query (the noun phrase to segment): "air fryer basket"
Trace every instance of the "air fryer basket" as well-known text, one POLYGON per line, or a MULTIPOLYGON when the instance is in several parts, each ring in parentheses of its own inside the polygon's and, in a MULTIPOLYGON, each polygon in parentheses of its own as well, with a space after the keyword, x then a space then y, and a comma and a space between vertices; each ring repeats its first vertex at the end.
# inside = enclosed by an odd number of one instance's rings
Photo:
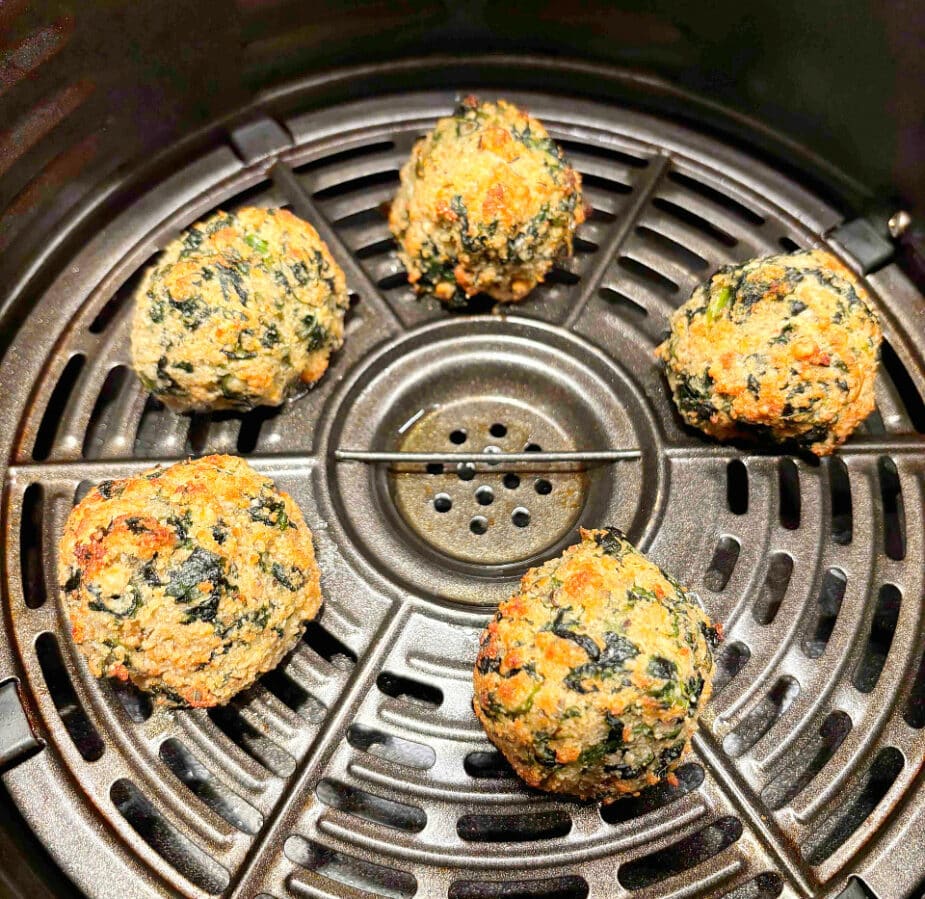
POLYGON ((778 896, 910 895, 921 877, 924 806, 920 774, 925 746, 925 634, 922 627, 925 362, 922 355, 923 297, 892 262, 867 275, 886 333, 876 412, 838 456, 818 461, 716 445, 681 427, 652 355, 671 312, 717 266, 767 253, 824 245, 856 268, 871 266, 840 212, 784 174, 718 140, 662 118, 549 89, 502 92, 541 118, 583 175, 592 212, 571 258, 523 303, 500 313, 453 314, 410 293, 382 212, 413 142, 455 105, 452 90, 389 93, 314 109, 309 82, 291 85, 228 120, 219 141, 186 143, 128 204, 105 209, 87 229, 71 221, 73 253, 46 256, 46 289, 25 318, 0 367, 4 625, 0 635, 0 751, 4 783, 31 827, 76 885, 92 896, 254 896, 599 899, 699 896, 756 899, 778 896), (92 483, 204 452, 240 452, 297 499, 314 531, 327 603, 287 662, 226 708, 155 714, 143 694, 90 677, 67 632, 56 584, 56 542, 68 511, 92 483), (677 781, 603 809, 527 792, 482 735, 469 706, 477 632, 526 567, 572 542, 577 525, 614 524, 697 591, 726 630, 714 700, 677 781), (150 400, 128 369, 129 300, 141 272, 181 229, 212 211, 248 204, 285 205, 315 224, 345 270, 352 293, 345 346, 318 387, 278 412, 182 417, 150 400), (465 431, 467 448, 642 449, 642 458, 576 472, 554 464, 406 474, 334 459, 335 449, 457 448, 449 434, 465 431), (451 502, 443 513, 429 499, 438 492, 451 502))

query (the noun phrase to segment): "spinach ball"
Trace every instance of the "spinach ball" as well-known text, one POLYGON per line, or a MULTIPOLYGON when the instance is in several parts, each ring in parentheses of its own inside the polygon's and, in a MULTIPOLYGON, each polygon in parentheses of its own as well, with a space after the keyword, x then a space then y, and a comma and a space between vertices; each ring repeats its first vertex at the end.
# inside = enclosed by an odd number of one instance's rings
POLYGON ((558 557, 525 573, 519 592, 504 602, 482 635, 474 673, 474 709, 488 736, 527 784, 544 790, 608 802, 673 776, 711 693, 715 650, 720 634, 691 595, 629 543, 618 529, 581 530, 581 542, 558 557))
POLYGON ((135 477, 100 483, 70 512, 59 548, 59 575, 73 636, 93 675, 131 681, 161 705, 205 707, 223 704, 274 666, 297 644, 306 623, 316 615, 322 600, 311 534, 295 502, 238 457, 215 455, 152 470, 135 477))
POLYGON ((821 456, 831 454, 875 408, 874 388, 882 336, 878 319, 859 280, 833 256, 819 249, 757 259, 720 269, 709 282, 696 288, 689 301, 673 314, 670 337, 658 348, 677 407, 685 422, 718 439, 763 438, 775 443, 791 443, 821 456))
POLYGON ((349 301, 344 275, 313 227, 284 209, 250 208, 230 214, 220 212, 186 230, 147 272, 137 292, 131 336, 133 366, 144 386, 173 411, 246 410, 259 405, 279 406, 295 387, 314 383, 326 372, 331 354, 343 344, 343 320, 349 301))
POLYGON ((417 144, 401 172, 401 185, 390 209, 390 224, 410 281, 419 293, 431 294, 450 306, 463 307, 471 296, 483 292, 501 302, 519 301, 546 276, 557 258, 571 253, 574 231, 585 218, 580 175, 566 163, 564 155, 539 121, 506 101, 481 103, 472 95, 461 102, 452 117, 440 119, 433 131, 417 144))

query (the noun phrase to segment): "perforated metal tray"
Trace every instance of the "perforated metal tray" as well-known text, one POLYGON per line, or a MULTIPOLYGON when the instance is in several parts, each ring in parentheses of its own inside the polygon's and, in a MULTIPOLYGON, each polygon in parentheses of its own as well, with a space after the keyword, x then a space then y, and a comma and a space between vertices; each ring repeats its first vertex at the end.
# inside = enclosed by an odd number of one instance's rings
POLYGON ((415 896, 435 899, 724 896, 728 899, 839 895, 846 887, 886 898, 910 894, 923 873, 920 773, 925 745, 922 494, 925 366, 920 347, 925 303, 894 265, 867 278, 887 335, 877 411, 836 457, 818 462, 715 445, 680 426, 652 355, 670 313, 715 266, 763 253, 824 244, 853 263, 827 235, 840 222, 836 212, 783 176, 713 140, 654 117, 547 93, 509 93, 543 120, 583 174, 593 213, 580 232, 576 255, 516 308, 459 315, 410 294, 382 214, 413 141, 455 104, 450 92, 388 96, 280 118, 252 111, 230 128, 227 143, 193 156, 110 218, 56 274, 1 363, 3 586, 0 679, 15 678, 37 739, 14 752, 3 778, 31 825, 75 882, 93 896, 415 896), (205 451, 242 453, 299 501, 314 532, 327 600, 322 616, 286 663, 226 709, 155 715, 140 693, 90 677, 69 637, 55 582, 55 547, 65 516, 90 483, 205 451), (530 564, 574 541, 576 526, 614 524, 697 591, 726 631, 716 695, 678 783, 603 809, 526 792, 485 739, 471 712, 470 668, 488 611, 530 564), (245 204, 288 205, 316 225, 345 269, 353 296, 345 346, 318 387, 278 412, 178 418, 147 397, 128 369, 129 298, 141 271, 181 229, 212 210, 245 204), (638 446, 644 456, 576 473, 538 465, 397 475, 384 467, 334 463, 336 447, 522 448, 531 443, 550 449, 638 446))

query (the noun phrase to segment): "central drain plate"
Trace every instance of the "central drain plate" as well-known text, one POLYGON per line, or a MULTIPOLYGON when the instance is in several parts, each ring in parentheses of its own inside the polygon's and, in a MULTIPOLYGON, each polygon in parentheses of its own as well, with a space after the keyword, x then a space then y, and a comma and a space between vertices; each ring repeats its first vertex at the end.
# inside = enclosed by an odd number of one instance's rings
POLYGON ((490 606, 511 593, 513 582, 531 565, 555 555, 574 540, 576 527, 611 523, 641 541, 659 500, 660 456, 657 437, 647 405, 632 382, 615 362, 575 335, 547 324, 511 317, 486 316, 424 325, 368 359, 330 415, 329 448, 441 453, 563 451, 637 446, 644 458, 582 468, 575 463, 454 463, 367 465, 330 463, 328 482, 332 490, 333 526, 344 528, 347 541, 399 590, 427 599, 490 606))
MULTIPOLYGON (((489 464, 462 462, 453 464, 395 465, 391 473, 391 493, 397 509, 410 527, 433 548, 455 558, 479 564, 502 565, 527 559, 554 545, 570 532, 585 502, 587 477, 576 465, 489 464)), ((502 397, 474 397, 443 406, 422 416, 407 430, 400 447, 404 451, 462 451, 485 452, 561 451, 577 449, 574 440, 555 419, 520 401, 502 397)))

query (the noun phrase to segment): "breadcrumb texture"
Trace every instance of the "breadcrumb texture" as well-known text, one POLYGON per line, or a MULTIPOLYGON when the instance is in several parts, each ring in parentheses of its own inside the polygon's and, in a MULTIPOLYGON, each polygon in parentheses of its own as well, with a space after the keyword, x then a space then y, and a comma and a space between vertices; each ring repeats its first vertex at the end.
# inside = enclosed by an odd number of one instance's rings
POLYGON ((313 227, 284 209, 250 208, 232 214, 220 212, 188 229, 146 273, 136 295, 131 340, 133 365, 144 386, 174 411, 245 410, 259 405, 280 406, 295 386, 314 384, 326 371, 331 353, 343 345, 343 320, 349 301, 344 274, 313 227))
POLYGON ((433 131, 417 144, 401 172, 401 186, 390 208, 390 224, 410 281, 418 292, 431 294, 451 306, 464 306, 472 295, 483 292, 501 302, 519 301, 546 276, 556 259, 571 253, 574 231, 585 218, 580 175, 568 165, 562 152, 539 121, 505 100, 481 103, 472 95, 461 102, 452 116, 439 120, 433 131))
POLYGON ((497 614, 482 635, 474 675, 474 709, 488 736, 527 784, 545 790, 609 802, 673 776, 710 695, 719 632, 691 595, 637 550, 614 528, 581 531, 581 543, 523 576, 520 591, 499 606, 497 614))
POLYGON ((223 704, 275 666, 297 644, 306 623, 317 614, 322 599, 311 534, 293 500, 237 457, 214 455, 148 471, 140 476, 100 483, 71 511, 60 543, 59 575, 73 636, 94 675, 131 681, 162 705, 204 707, 223 704))
POLYGON ((709 282, 695 289, 689 301, 672 316, 670 337, 655 351, 665 363, 667 377, 677 407, 685 422, 718 439, 755 438, 797 445, 821 456, 831 454, 875 408, 874 390, 882 333, 868 295, 855 275, 831 255, 819 249, 751 260, 743 265, 721 268, 709 282))

